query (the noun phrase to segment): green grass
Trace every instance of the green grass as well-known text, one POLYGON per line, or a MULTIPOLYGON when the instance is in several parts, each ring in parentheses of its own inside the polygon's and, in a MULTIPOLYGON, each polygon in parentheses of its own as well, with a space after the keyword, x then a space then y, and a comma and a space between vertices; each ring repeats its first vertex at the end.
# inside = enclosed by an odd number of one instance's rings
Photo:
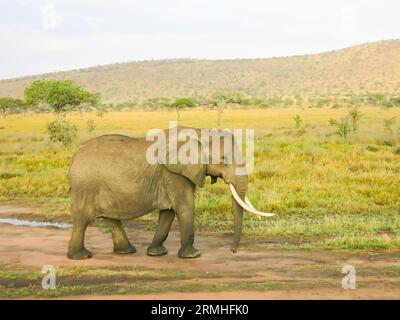
POLYGON ((25 271, 0 271, 0 297, 20 298, 28 296, 45 297, 50 297, 100 294, 98 295, 125 294, 142 294, 172 292, 213 292, 247 290, 265 291, 291 287, 302 284, 295 284, 290 281, 260 281, 246 282, 239 280, 226 283, 218 282, 219 274, 204 272, 188 272, 172 270, 160 274, 157 270, 130 267, 122 268, 105 267, 101 268, 91 267, 62 267, 57 270, 56 288, 46 290, 42 288, 41 283, 42 276, 39 272, 25 271), (199 281, 209 278, 213 281, 199 281))
MULTIPOLYGON (((257 274, 246 275, 238 271, 232 273, 232 269, 222 273, 199 271, 165 270, 161 273, 156 269, 133 266, 121 266, 117 267, 111 266, 66 266, 58 267, 56 271, 56 289, 50 289, 46 290, 42 288, 41 282, 44 275, 37 271, 27 270, 0 270, 0 297, 14 298, 33 297, 49 297, 91 295, 109 295, 142 294, 173 292, 214 292, 247 290, 252 291, 267 291, 284 289, 327 288, 337 288, 338 282, 341 278, 341 263, 319 264, 294 265, 287 279, 277 281, 257 278, 257 274)), ((386 282, 398 286, 397 279, 400 273, 400 265, 392 264, 375 266, 366 265, 357 267, 357 275, 362 278, 356 282, 358 287, 369 285, 381 277, 389 277, 386 282), (372 280, 367 277, 374 276, 372 280)), ((284 275, 289 271, 282 270, 284 275)))
MULTIPOLYGON (((400 109, 364 108, 359 132, 344 139, 331 134, 336 130, 328 124, 330 118, 339 119, 347 114, 347 109, 314 108, 310 109, 287 108, 283 109, 248 110, 226 110, 223 115, 223 127, 234 128, 256 128, 255 155, 255 170, 250 176, 249 197, 259 210, 276 213, 275 217, 263 220, 245 213, 244 233, 250 236, 289 238, 289 245, 295 243, 304 248, 333 248, 354 249, 397 248, 400 243, 400 166, 400 129, 395 127, 392 134, 384 131, 383 119, 400 116, 400 109), (297 113, 302 117, 304 130, 300 136, 292 119, 297 113)), ((67 119, 79 127, 79 138, 74 145, 67 147, 49 142, 45 130, 45 123, 53 119, 52 115, 11 116, 0 120, 0 164, 0 203, 26 203, 38 207, 37 216, 50 219, 69 218, 67 170, 73 153, 79 143, 92 137, 107 133, 120 133, 136 136, 143 136, 147 129, 168 127, 168 121, 176 119, 174 112, 154 112, 110 113, 99 119, 93 114, 70 114, 67 119), (90 134, 85 126, 89 118, 96 122, 96 130, 90 134)), ((232 232, 231 198, 226 185, 220 180, 217 184, 200 189, 196 192, 197 226, 202 232, 232 232)), ((194 110, 182 113, 182 124, 199 127, 212 126, 215 113, 194 110)), ((154 223, 155 215, 142 217, 142 221, 154 223)))
MULTIPOLYGON (((47 296, 57 296, 91 294, 117 294, 134 293, 138 294, 151 293, 159 293, 171 291, 180 292, 235 290, 237 284, 225 284, 205 283, 192 282, 193 279, 201 280, 214 279, 219 279, 221 275, 211 272, 201 272, 174 270, 166 270, 162 273, 156 270, 140 267, 88 267, 78 266, 76 267, 61 267, 57 269, 56 289, 46 290, 42 288, 41 283, 43 275, 38 272, 17 270, 15 271, 0 271, 0 297, 47 296)), ((257 285, 261 288, 260 284, 257 285)))
POLYGON ((199 284, 195 282, 190 282, 179 284, 153 285, 124 284, 102 285, 58 285, 56 289, 46 290, 39 285, 32 285, 27 287, 17 288, 0 288, 0 297, 17 298, 30 296, 43 297, 76 296, 74 295, 95 295, 93 294, 106 295, 143 294, 174 292, 214 292, 229 291, 246 290, 265 291, 274 290, 282 288, 287 289, 291 287, 283 282, 266 281, 268 282, 248 283, 244 282, 240 283, 215 285, 211 284, 199 284))

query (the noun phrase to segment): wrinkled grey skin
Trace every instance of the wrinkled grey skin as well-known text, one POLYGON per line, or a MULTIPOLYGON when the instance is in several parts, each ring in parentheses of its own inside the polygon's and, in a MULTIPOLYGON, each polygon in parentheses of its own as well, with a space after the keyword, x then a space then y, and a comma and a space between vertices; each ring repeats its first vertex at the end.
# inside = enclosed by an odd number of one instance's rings
MULTIPOLYGON (((69 173, 71 192, 71 208, 73 227, 67 255, 69 259, 83 259, 90 258, 92 254, 84 245, 84 237, 87 226, 97 218, 102 218, 110 224, 114 246, 114 252, 122 254, 133 253, 137 250, 130 242, 122 226, 121 220, 134 219, 154 210, 159 210, 158 223, 153 240, 147 251, 148 255, 155 256, 167 254, 167 250, 163 245, 168 235, 175 215, 179 222, 181 242, 181 247, 178 254, 180 258, 194 258, 200 256, 200 251, 193 246, 194 240, 194 224, 195 216, 194 193, 196 186, 204 187, 206 176, 211 176, 214 183, 217 178, 221 178, 227 183, 232 183, 243 200, 247 189, 247 175, 235 175, 236 164, 211 164, 211 158, 208 164, 149 164, 146 160, 146 151, 151 142, 142 139, 129 137, 121 135, 104 135, 89 141, 80 147, 73 158, 69 173)), ((234 216, 234 237, 232 251, 236 251, 240 241, 242 228, 243 210, 232 197, 234 216)), ((224 155, 221 151, 221 163, 224 155)))

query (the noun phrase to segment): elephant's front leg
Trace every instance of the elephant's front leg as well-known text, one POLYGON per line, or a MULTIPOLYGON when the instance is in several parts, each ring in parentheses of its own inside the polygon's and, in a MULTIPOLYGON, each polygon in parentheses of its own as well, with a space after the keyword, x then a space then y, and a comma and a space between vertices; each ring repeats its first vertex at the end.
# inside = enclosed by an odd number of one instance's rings
POLYGON ((175 213, 173 210, 167 209, 169 210, 161 210, 159 214, 158 224, 156 228, 155 234, 151 245, 147 248, 147 254, 151 256, 159 256, 167 254, 168 251, 163 244, 165 240, 166 240, 170 230, 174 219, 175 213))
POLYGON ((195 258, 200 256, 200 251, 193 247, 194 239, 194 231, 195 209, 194 197, 195 185, 188 179, 178 174, 175 174, 165 171, 165 179, 164 181, 167 187, 168 196, 171 202, 171 206, 177 217, 179 222, 181 242, 181 247, 178 254, 180 258, 195 258))
POLYGON ((181 202, 178 206, 176 210, 179 222, 181 239, 181 247, 178 253, 179 257, 184 258, 195 258, 201 255, 200 251, 193 246, 194 242, 194 226, 195 212, 194 197, 193 193, 187 195, 186 200, 181 202))

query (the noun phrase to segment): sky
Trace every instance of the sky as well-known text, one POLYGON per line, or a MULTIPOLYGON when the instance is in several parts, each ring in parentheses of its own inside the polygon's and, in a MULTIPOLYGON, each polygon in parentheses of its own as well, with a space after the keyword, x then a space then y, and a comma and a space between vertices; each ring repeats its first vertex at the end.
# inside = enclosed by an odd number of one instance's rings
POLYGON ((262 0, 76 0, 0 0, 0 79, 128 61, 179 58, 231 59, 238 58, 263 58, 323 52, 368 42, 400 38, 400 0, 282 0, 276 1, 262 0))

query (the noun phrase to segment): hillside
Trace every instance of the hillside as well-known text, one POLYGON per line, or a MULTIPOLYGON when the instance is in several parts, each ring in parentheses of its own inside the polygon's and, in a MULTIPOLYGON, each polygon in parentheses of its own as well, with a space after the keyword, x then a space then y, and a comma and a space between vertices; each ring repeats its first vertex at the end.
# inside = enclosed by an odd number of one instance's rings
POLYGON ((196 60, 186 59, 151 61, 121 63, 90 68, 0 81, 0 96, 22 97, 24 86, 28 85, 34 80, 42 78, 71 79, 92 90, 100 92, 105 102, 119 102, 131 100, 141 101, 149 97, 164 96, 170 97, 197 94, 209 94, 216 90, 241 91, 251 95, 263 96, 270 95, 332 95, 349 93, 384 92, 395 94, 400 93, 400 40, 388 40, 374 43, 360 45, 336 51, 310 55, 264 59, 210 60, 196 60))

